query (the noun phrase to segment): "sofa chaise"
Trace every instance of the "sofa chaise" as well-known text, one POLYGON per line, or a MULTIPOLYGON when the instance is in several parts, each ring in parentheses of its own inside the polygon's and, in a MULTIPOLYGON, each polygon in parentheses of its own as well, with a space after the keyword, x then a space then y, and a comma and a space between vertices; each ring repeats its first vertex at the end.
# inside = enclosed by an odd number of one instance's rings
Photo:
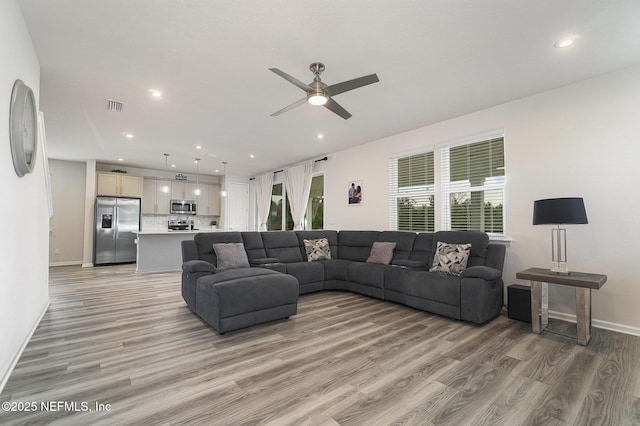
POLYGON ((503 305, 503 290, 502 271, 505 253, 505 245, 490 243, 487 233, 466 231, 415 232, 399 231, 351 231, 316 230, 312 231, 218 232, 196 234, 193 240, 182 241, 183 264, 182 283, 182 295, 188 306, 219 332, 227 331, 294 315, 297 295, 324 290, 343 290, 398 303, 451 318, 482 324, 497 316, 503 305), (460 273, 456 274, 433 271, 435 253, 440 253, 440 245, 463 248, 467 251, 466 263, 460 273), (248 264, 240 268, 216 271, 217 259, 213 244, 236 243, 243 248, 248 264), (246 285, 249 281, 252 295, 258 283, 264 283, 261 296, 264 300, 246 303, 239 286, 233 297, 223 294, 215 300, 211 294, 218 288, 246 285), (323 241, 327 244, 330 258, 309 262, 308 254, 309 242, 323 241), (372 259, 374 246, 379 247, 392 247, 392 255, 383 261, 372 259))

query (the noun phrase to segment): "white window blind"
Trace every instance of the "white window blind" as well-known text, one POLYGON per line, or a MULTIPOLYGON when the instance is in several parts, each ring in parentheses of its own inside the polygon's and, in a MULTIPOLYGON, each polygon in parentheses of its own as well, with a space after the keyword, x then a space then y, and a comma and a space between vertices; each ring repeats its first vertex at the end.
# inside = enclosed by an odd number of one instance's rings
POLYGON ((390 194, 389 207, 390 229, 395 230, 430 231, 434 231, 435 216, 434 151, 430 151, 409 156, 389 158, 389 170, 390 194))
POLYGON ((446 230, 471 230, 482 231, 496 235, 504 235, 504 217, 503 213, 505 178, 504 145, 503 137, 483 141, 440 148, 440 169, 441 184, 439 201, 441 229, 446 230))

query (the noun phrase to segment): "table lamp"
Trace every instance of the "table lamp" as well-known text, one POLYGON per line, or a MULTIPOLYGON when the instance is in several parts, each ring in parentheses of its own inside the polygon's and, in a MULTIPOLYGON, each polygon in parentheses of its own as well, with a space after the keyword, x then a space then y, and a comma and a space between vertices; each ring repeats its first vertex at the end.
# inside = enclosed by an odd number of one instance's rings
POLYGON ((551 272, 561 275, 569 275, 567 259, 566 229, 560 228, 560 224, 588 224, 583 198, 571 197, 573 198, 559 198, 538 200, 534 201, 533 220, 533 225, 552 224, 558 225, 556 229, 552 229, 552 265, 551 272))

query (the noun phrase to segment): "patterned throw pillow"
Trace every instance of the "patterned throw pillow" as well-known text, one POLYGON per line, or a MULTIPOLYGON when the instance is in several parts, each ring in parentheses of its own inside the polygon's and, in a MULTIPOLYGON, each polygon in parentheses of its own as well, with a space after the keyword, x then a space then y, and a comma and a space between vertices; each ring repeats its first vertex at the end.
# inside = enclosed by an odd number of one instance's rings
POLYGON ((471 244, 450 244, 442 242, 437 242, 437 249, 434 258, 433 265, 430 270, 433 272, 441 272, 457 276, 461 274, 466 267, 470 254, 471 248, 471 244))
POLYGON ((329 243, 327 238, 323 238, 319 239, 311 240, 305 239, 303 240, 307 257, 308 262, 316 261, 321 260, 331 260, 331 252, 329 243))

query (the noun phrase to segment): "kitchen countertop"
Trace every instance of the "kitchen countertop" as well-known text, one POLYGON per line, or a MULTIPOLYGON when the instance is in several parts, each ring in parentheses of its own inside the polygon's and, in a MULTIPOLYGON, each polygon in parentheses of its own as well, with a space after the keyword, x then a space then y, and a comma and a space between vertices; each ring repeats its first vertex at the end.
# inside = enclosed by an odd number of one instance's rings
POLYGON ((202 232, 214 232, 216 231, 202 229, 192 230, 174 230, 160 229, 151 230, 133 231, 135 234, 142 235, 152 235, 175 234, 188 234, 192 233, 194 234, 202 232))

